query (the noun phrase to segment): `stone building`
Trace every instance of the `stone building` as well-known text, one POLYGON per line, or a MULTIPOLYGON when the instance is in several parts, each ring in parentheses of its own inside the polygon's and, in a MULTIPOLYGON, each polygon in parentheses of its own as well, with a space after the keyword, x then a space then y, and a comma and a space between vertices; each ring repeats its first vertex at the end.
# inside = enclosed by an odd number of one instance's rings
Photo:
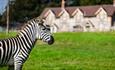
POLYGON ((40 16, 46 20, 45 22, 49 25, 51 26, 51 31, 55 33, 56 32, 77 32, 81 31, 84 32, 88 31, 92 32, 97 31, 107 31, 114 30, 115 28, 115 0, 113 0, 113 5, 102 5, 86 6, 81 6, 69 7, 65 7, 64 2, 65 4, 64 0, 62 0, 62 5, 61 7, 57 7, 45 8, 43 12, 42 12, 40 16))

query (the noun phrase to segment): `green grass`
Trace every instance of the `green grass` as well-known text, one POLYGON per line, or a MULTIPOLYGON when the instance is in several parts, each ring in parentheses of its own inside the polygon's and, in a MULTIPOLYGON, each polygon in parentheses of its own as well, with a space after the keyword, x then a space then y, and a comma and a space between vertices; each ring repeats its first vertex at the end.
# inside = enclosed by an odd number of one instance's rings
MULTIPOLYGON (((47 44, 40 41, 37 42, 31 53, 29 58, 26 62, 23 67, 23 70, 115 70, 115 32, 111 32, 91 33, 88 32, 84 33, 58 33, 54 34, 55 42, 53 45, 47 45, 47 44)), ((8 70, 4 67, 2 68, 0 68, 0 70, 8 70)), ((11 36, 15 35, 17 33, 11 33, 11 36)), ((1 33, 0 35, 1 37, 1 33)))

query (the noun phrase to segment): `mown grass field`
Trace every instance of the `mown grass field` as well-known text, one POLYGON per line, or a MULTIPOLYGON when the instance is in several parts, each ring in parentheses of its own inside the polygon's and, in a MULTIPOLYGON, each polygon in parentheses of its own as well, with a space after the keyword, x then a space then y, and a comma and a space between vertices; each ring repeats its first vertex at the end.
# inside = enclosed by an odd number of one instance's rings
MULTIPOLYGON (((31 53, 29 58, 26 62, 23 67, 23 70, 115 70, 115 32, 111 32, 91 33, 87 32, 85 33, 58 33, 54 34, 55 42, 53 45, 47 45, 47 44, 40 41, 37 42, 34 48, 31 53)), ((0 38, 7 38, 7 37, 15 35, 17 33, 10 33, 10 35, 9 36, 3 35, 6 33, 2 33, 1 35, 0 33, 0 38)), ((7 68, 5 67, 1 68, 0 69, 1 70, 7 70, 7 68)))

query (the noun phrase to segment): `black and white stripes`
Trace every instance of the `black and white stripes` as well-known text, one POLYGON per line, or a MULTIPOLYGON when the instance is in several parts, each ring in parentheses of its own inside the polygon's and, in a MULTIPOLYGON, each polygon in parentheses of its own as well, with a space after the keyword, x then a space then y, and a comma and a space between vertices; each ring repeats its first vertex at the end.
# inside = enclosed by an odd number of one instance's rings
POLYGON ((51 35, 49 26, 45 25, 42 19, 38 18, 40 19, 33 19, 27 22, 29 23, 21 30, 17 36, 12 38, 1 40, 0 41, 0 65, 9 65, 9 70, 22 70, 23 63, 26 61, 35 43, 37 39, 43 40, 43 41, 48 43, 49 44, 53 44, 54 40, 53 36, 51 35))

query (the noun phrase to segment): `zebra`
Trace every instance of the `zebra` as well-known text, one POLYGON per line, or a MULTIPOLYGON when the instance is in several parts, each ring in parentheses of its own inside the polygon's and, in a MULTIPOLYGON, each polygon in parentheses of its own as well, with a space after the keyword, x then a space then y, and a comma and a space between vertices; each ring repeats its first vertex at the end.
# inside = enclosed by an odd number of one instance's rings
POLYGON ((8 70, 22 70, 23 65, 24 63, 27 59, 31 51, 35 44, 38 39, 42 40, 50 45, 54 43, 54 39, 50 31, 50 27, 49 25, 45 25, 45 23, 42 18, 36 18, 38 19, 33 19, 27 22, 27 25, 24 26, 23 29, 20 30, 18 34, 14 37, 6 39, 0 40, 0 66, 8 65, 8 70))

